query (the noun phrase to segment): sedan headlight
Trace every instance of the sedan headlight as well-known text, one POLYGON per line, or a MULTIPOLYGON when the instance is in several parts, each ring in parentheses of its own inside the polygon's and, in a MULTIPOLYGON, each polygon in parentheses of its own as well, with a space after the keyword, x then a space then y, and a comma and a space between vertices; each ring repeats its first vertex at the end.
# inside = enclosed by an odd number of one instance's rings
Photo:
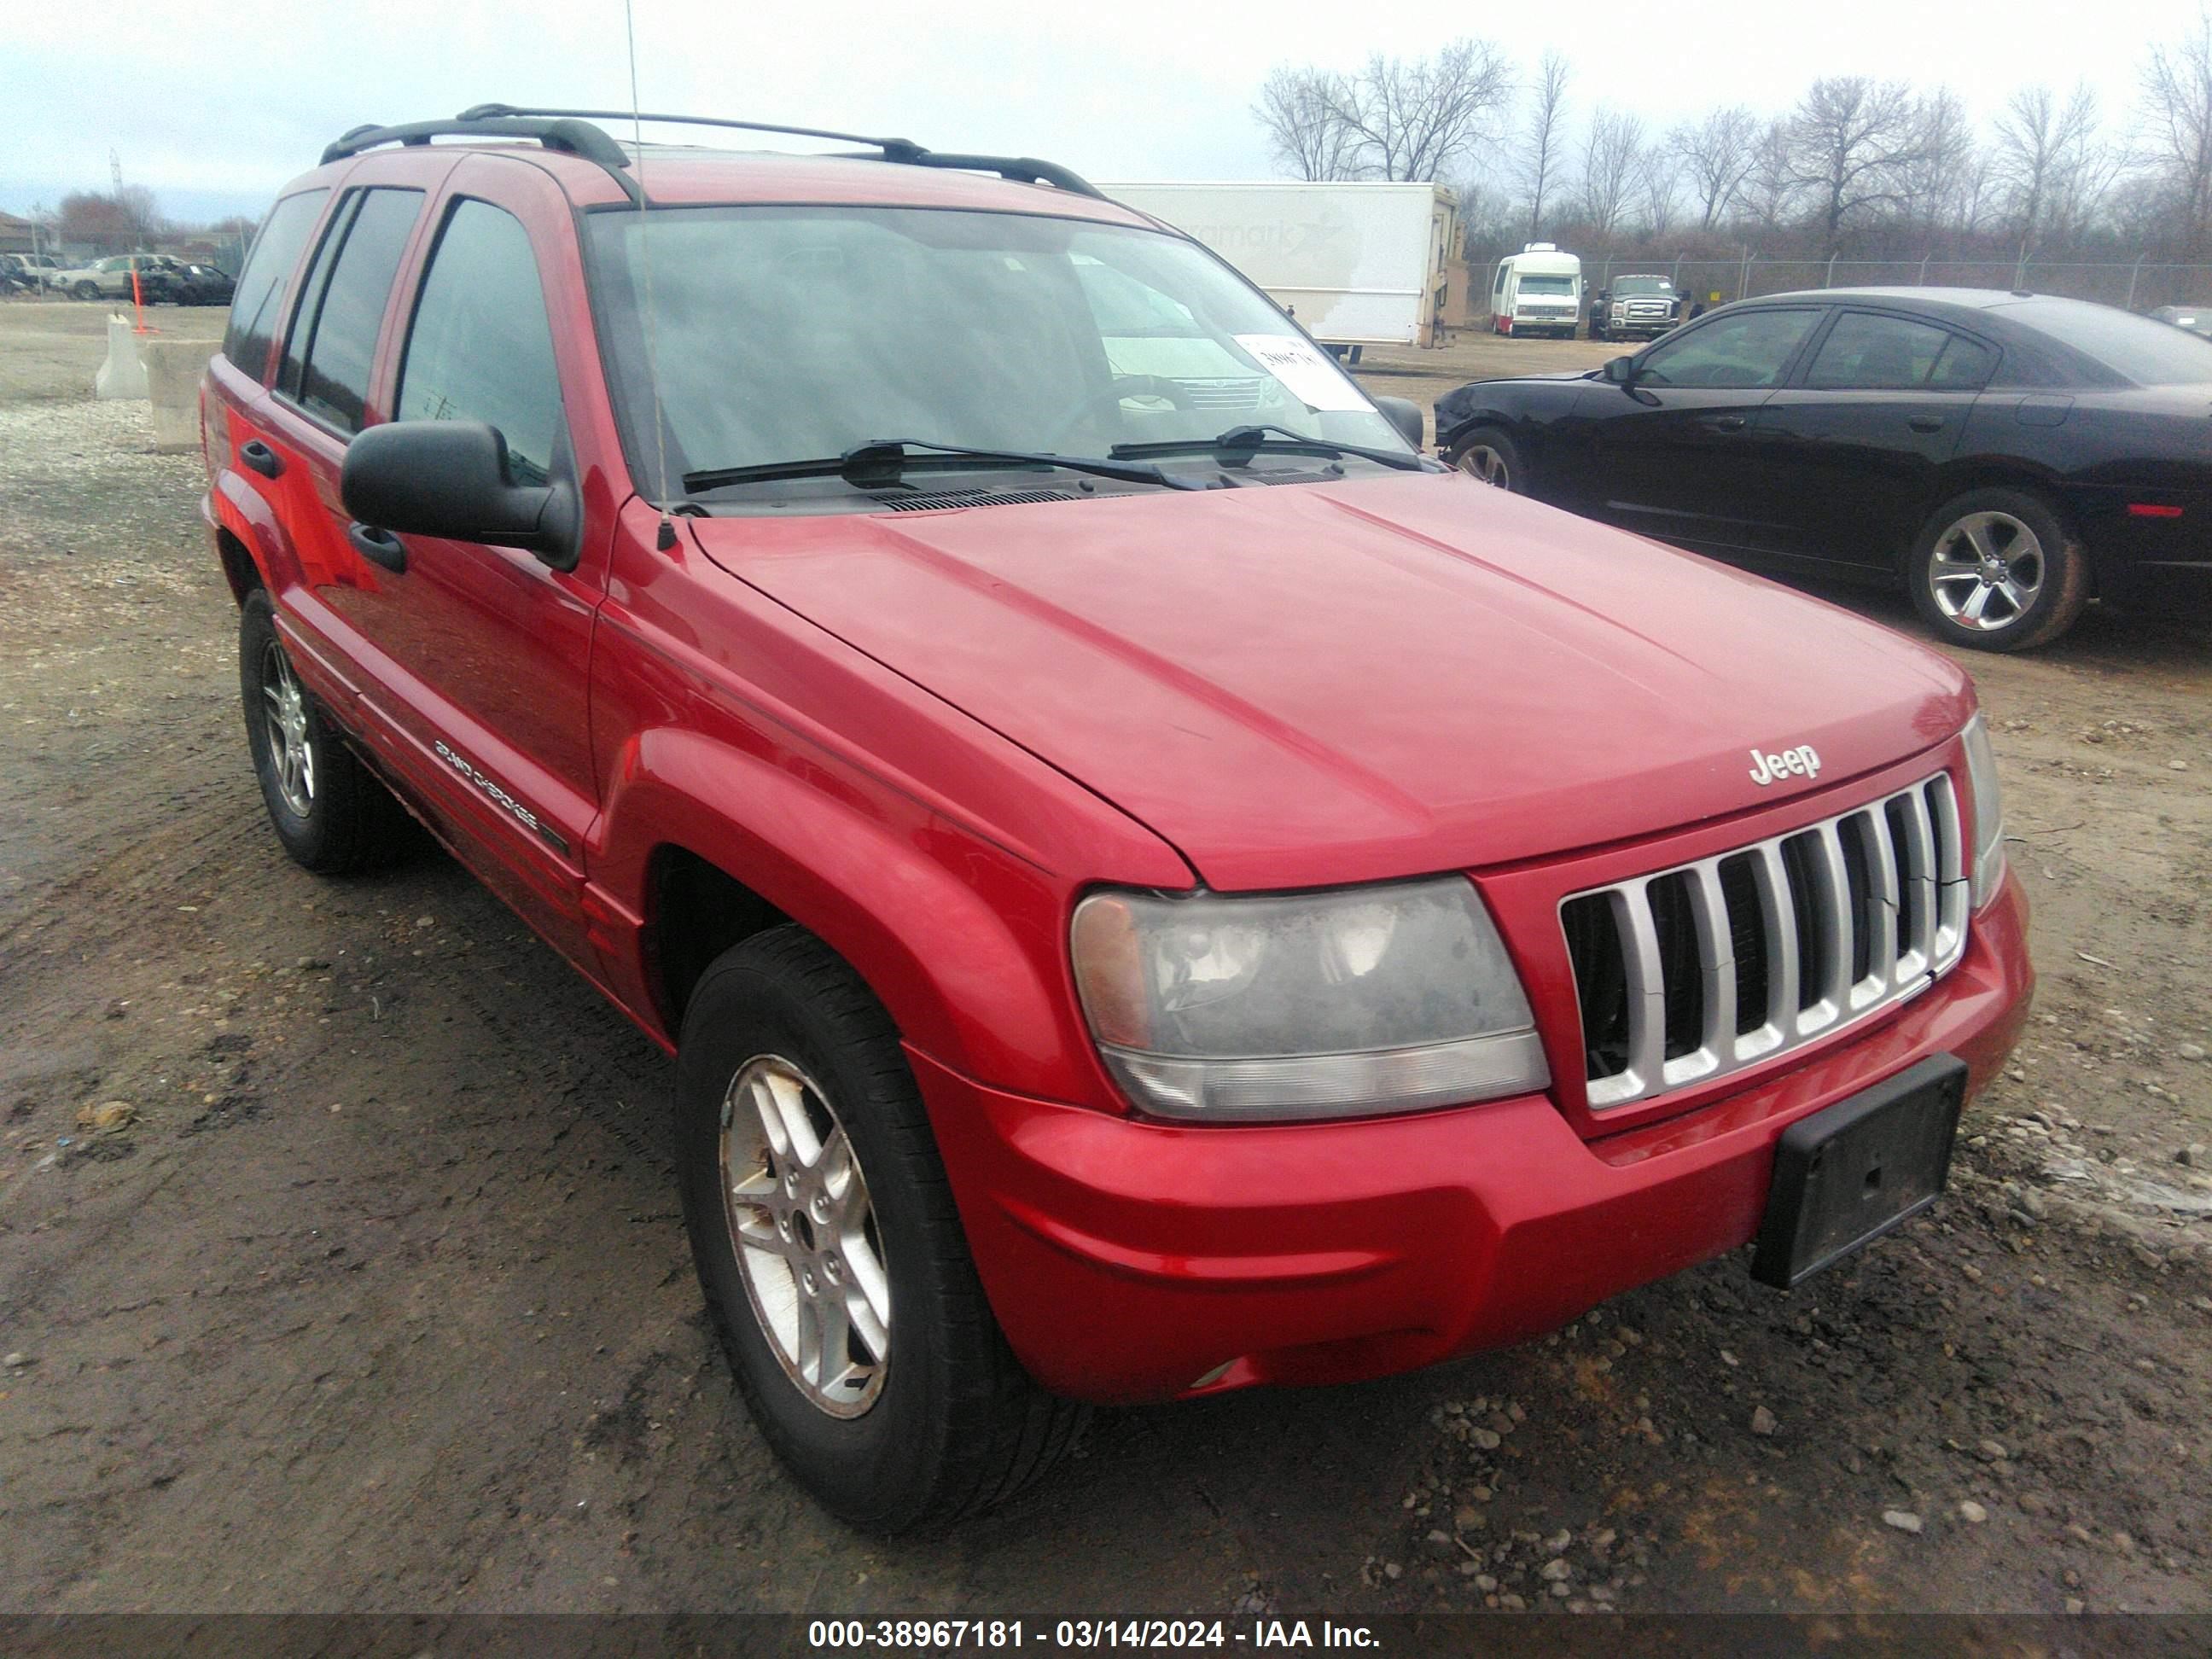
POLYGON ((1971 793, 1972 861, 1971 893, 1972 907, 1978 911, 1994 896, 2004 872, 2002 807, 1996 762, 1982 714, 1977 713, 1961 734, 1971 793))
POLYGON ((1543 1088, 1550 1079, 1525 994, 1489 915, 1469 881, 1451 877, 1397 885, 1285 896, 1167 895, 1109 890, 1085 897, 1074 912, 1072 945, 1075 979, 1088 1021, 1109 1068, 1134 1103, 1161 1116, 1220 1121, 1361 1116, 1466 1103, 1543 1088))

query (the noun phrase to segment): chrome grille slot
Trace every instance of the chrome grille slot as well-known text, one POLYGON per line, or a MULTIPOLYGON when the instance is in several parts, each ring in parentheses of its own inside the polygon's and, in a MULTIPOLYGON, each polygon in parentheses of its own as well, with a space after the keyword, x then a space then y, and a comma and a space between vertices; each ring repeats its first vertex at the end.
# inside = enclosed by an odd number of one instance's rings
POLYGON ((1570 896, 1561 903, 1561 923, 1575 976, 1590 1107, 1599 1111, 1653 1097, 1792 1049, 1915 995, 1958 962, 1966 944, 1968 896, 1957 805, 1948 773, 1809 827, 1688 864, 1570 896))

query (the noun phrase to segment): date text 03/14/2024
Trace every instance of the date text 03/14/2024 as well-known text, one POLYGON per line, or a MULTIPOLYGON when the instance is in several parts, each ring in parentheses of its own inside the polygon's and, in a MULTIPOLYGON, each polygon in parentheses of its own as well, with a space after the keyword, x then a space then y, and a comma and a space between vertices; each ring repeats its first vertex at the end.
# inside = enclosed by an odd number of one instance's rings
POLYGON ((1018 1649, 1026 1646, 1063 1650, 1208 1648, 1290 1649, 1304 1648, 1373 1649, 1382 1645, 1375 1632, 1367 1626, 1297 1619, 1261 1619, 1243 1626, 1223 1620, 1146 1619, 940 1620, 818 1620, 809 1622, 807 1644, 816 1651, 923 1649, 939 1650, 1018 1649))

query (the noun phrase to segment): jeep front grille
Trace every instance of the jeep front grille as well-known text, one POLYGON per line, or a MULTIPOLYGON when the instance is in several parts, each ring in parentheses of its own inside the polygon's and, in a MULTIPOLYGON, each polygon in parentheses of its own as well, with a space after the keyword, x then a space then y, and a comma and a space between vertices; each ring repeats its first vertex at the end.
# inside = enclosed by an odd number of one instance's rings
POLYGON ((1576 980, 1590 1108, 1608 1109, 1729 1073, 1825 1036, 1916 994, 1957 963, 1966 945, 1969 893, 1958 810, 1948 774, 1939 774, 1911 787, 1819 823, 1722 854, 1566 898, 1560 918, 1576 980))

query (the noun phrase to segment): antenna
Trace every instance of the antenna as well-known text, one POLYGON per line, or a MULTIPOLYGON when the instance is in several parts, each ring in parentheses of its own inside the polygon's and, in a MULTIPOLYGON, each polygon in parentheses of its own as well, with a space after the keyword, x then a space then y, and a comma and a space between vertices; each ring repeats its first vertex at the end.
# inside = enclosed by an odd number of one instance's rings
POLYGON ((678 540, 668 506, 670 491, 667 465, 665 419, 658 385, 657 319, 644 173, 644 160, 632 0, 624 0, 625 29, 630 82, 635 161, 637 173, 640 257, 645 291, 644 325, 647 380, 653 408, 657 478, 657 504, 662 512, 655 546, 662 553, 674 550, 678 540))
POLYGON ((119 200, 124 188, 124 175, 118 149, 112 146, 110 155, 111 173, 113 191, 119 200))

